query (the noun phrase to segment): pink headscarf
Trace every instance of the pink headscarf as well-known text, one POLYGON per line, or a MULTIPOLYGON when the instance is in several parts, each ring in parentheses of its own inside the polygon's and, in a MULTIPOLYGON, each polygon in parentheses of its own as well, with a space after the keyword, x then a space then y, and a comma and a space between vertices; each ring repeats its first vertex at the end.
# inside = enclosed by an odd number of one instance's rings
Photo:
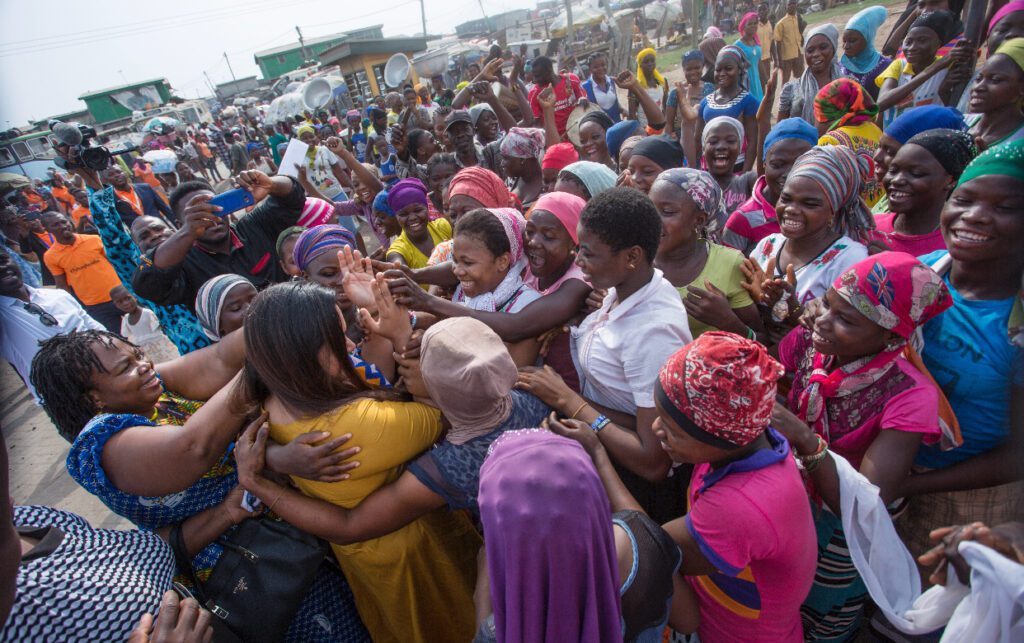
POLYGON ((539 210, 548 212, 557 218, 567 230, 574 243, 578 245, 578 238, 577 229, 582 209, 586 206, 586 202, 578 196, 564 192, 549 192, 541 195, 530 211, 535 212, 539 210))
MULTIPOLYGON (((742 37, 746 25, 752 20, 757 22, 758 18, 758 14, 755 12, 749 12, 743 16, 739 24, 739 31, 742 37)), ((761 44, 760 39, 755 30, 754 39, 755 43, 759 45, 761 44)))
POLYGON ((988 29, 986 35, 990 34, 993 29, 999 21, 1011 13, 1018 11, 1024 11, 1024 0, 1015 0, 1006 4, 995 13, 988 26, 988 29))

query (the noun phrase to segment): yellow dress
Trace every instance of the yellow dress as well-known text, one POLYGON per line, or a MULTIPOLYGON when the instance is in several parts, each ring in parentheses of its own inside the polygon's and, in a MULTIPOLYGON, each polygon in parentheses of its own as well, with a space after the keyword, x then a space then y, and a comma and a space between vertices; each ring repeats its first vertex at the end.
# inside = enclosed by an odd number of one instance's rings
MULTIPOLYGON (((452 642, 464 643, 472 639, 475 631, 473 595, 476 571, 476 555, 483 541, 466 515, 442 507, 383 537, 349 545, 332 544, 332 549, 352 589, 359 614, 375 643, 452 642)), ((347 508, 355 507, 375 490, 398 479, 404 464, 431 446, 442 433, 439 411, 427 405, 362 399, 319 417, 270 426, 271 437, 281 444, 309 431, 326 431, 337 437, 349 432, 354 436, 345 447, 360 446, 360 466, 349 472, 352 478, 338 483, 322 483, 299 478, 292 479, 304 494, 347 508)))

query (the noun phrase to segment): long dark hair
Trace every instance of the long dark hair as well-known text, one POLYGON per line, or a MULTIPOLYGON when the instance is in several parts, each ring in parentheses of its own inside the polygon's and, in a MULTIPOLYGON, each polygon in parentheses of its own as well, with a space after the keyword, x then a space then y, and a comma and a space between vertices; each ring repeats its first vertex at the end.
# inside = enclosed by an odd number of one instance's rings
POLYGON ((237 408, 250 410, 259 406, 272 394, 293 412, 305 417, 323 414, 360 398, 398 401, 408 399, 392 389, 379 390, 371 389, 356 372, 349 357, 344 333, 340 324, 334 291, 310 282, 299 281, 279 284, 265 290, 255 298, 246 314, 245 327, 246 360, 244 365, 241 386, 234 401, 237 408), (319 354, 325 348, 339 359, 343 372, 339 375, 331 375, 321 364, 319 354))

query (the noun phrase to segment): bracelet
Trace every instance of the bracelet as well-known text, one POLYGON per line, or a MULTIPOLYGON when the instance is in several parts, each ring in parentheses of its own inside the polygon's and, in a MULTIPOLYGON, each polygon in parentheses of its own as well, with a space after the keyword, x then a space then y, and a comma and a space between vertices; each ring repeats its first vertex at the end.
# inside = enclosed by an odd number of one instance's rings
POLYGON ((598 433, 608 425, 612 421, 604 415, 599 415, 597 419, 590 425, 591 429, 596 433, 598 433))
POLYGON ((569 419, 575 419, 579 412, 585 408, 588 404, 585 400, 574 412, 570 417, 569 415, 569 419))
POLYGON ((278 501, 283 495, 285 490, 282 489, 272 503, 267 507, 267 513, 271 513, 274 507, 278 501))
POLYGON ((811 473, 819 466, 828 452, 829 443, 823 439, 820 435, 816 435, 818 442, 817 450, 812 455, 795 455, 798 462, 806 472, 811 473))

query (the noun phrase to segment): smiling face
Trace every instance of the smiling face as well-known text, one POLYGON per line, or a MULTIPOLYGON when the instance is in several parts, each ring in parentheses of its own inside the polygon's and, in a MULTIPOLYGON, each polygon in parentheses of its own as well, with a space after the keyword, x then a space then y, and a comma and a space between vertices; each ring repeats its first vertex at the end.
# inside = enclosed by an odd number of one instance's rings
POLYGON ((635 265, 638 256, 643 255, 638 246, 615 251, 595 234, 581 224, 578 228, 579 247, 577 251, 576 264, 581 268, 587 281, 595 288, 610 288, 615 287, 622 283, 632 271, 629 267, 631 256, 635 265))
POLYGON ((244 317, 257 293, 256 288, 250 283, 239 283, 229 291, 222 307, 219 319, 219 329, 222 337, 243 326, 244 317))
POLYGON ((43 224, 46 231, 53 235, 57 242, 64 245, 70 245, 74 243, 75 237, 74 226, 70 219, 61 213, 52 211, 47 211, 42 216, 43 224))
POLYGON ((593 121, 587 121, 579 128, 579 132, 581 153, 581 160, 586 160, 596 162, 601 162, 609 157, 606 141, 606 130, 599 124, 593 121))
POLYGON ((688 247, 700 236, 699 232, 706 223, 706 216, 684 189, 668 181, 659 180, 654 183, 649 195, 660 215, 662 226, 662 236, 658 248, 658 255, 663 256, 677 249, 688 247))
POLYGON ((482 239, 474 235, 459 234, 454 237, 452 261, 453 272, 459 281, 464 293, 468 297, 475 297, 493 291, 506 276, 511 265, 511 253, 506 253, 496 256, 489 250, 482 239))
POLYGON ((645 194, 648 194, 654 182, 659 174, 664 171, 664 168, 646 157, 635 154, 629 157, 628 168, 633 179, 634 187, 645 194))
POLYGON ((1005 176, 988 175, 975 178, 961 185, 954 190, 941 215, 940 226, 949 251, 955 260, 966 262, 988 262, 1009 261, 1020 265, 1022 254, 1020 250, 1024 242, 1024 182, 1005 176))
POLYGON ((774 144, 769 150, 765 159, 765 176, 769 200, 774 204, 782 191, 789 173, 796 159, 811 149, 811 144, 807 141, 800 139, 784 139, 774 144))
POLYGON ((456 151, 461 154, 469 154, 475 149, 474 136, 474 131, 470 123, 464 122, 454 122, 447 130, 447 136, 456 151))
POLYGON ((427 207, 419 203, 414 203, 404 207, 396 213, 396 218, 400 226, 411 239, 423 239, 428 233, 427 225, 429 220, 427 207))
POLYGON ((373 211, 374 222, 379 229, 390 238, 400 234, 402 230, 400 225, 396 217, 388 215, 375 209, 373 211))
POLYGON ((603 56, 594 57, 590 62, 590 74, 598 83, 603 83, 607 73, 607 59, 603 56))
POLYGON ((735 128, 725 123, 719 123, 707 131, 706 140, 703 146, 703 154, 708 167, 708 172, 714 176, 724 176, 732 173, 741 148, 742 141, 735 128))
POLYGON ((842 44, 845 56, 853 58, 861 54, 867 46, 866 40, 861 32, 851 29, 845 29, 842 35, 842 44))
POLYGON ((91 348, 106 372, 94 372, 91 377, 89 394, 100 409, 115 412, 145 411, 147 416, 162 394, 162 385, 156 375, 152 361, 147 358, 141 349, 134 347, 119 339, 113 339, 110 346, 97 342, 91 348))
POLYGON ((703 64, 699 61, 690 61, 684 65, 684 76, 687 83, 695 86, 700 83, 703 71, 703 64))
POLYGON ((933 211, 942 204, 955 184, 954 180, 928 150, 915 144, 906 144, 899 150, 889 165, 883 183, 889 197, 890 211, 907 214, 924 211, 933 211))
POLYGON ((139 246, 140 251, 144 254, 172 236, 173 232, 167 224, 159 218, 150 216, 138 217, 132 224, 131 229, 132 240, 139 246))
POLYGON ((386 159, 389 157, 388 144, 386 137, 382 135, 376 137, 373 143, 376 154, 381 158, 386 159))
POLYGON ((23 278, 19 267, 11 257, 6 250, 0 250, 0 295, 11 297, 16 297, 21 294, 23 287, 23 278))
POLYGON ((1004 54, 997 54, 988 59, 981 71, 971 90, 970 99, 970 111, 974 113, 986 113, 1011 105, 1019 105, 1024 97, 1024 74, 1012 59, 1004 54))
POLYGON ((812 37, 805 45, 805 62, 810 70, 816 74, 823 74, 828 70, 834 58, 835 51, 830 41, 823 35, 819 34, 812 37))
POLYGON ((833 211, 821 187, 809 178, 791 176, 787 180, 778 200, 776 211, 782 234, 788 239, 801 239, 828 234, 833 217, 833 211))
POLYGON ((549 212, 535 209, 527 222, 526 231, 526 254, 532 275, 540 278, 562 275, 574 259, 575 244, 562 222, 549 212))
POLYGON ((303 143, 309 146, 315 146, 317 143, 317 139, 316 134, 307 130, 304 130, 299 136, 299 140, 303 143))
POLYGON ((942 44, 936 32, 926 27, 914 27, 909 30, 903 42, 903 48, 907 61, 912 64, 915 70, 927 67, 935 58, 936 52, 942 44))
POLYGON ((724 90, 729 90, 736 87, 740 76, 740 68, 737 62, 731 57, 726 58, 717 62, 715 66, 715 79, 717 88, 724 90))
POLYGON ((454 226, 459 218, 470 211, 486 207, 482 203, 475 199, 466 195, 460 194, 450 195, 448 213, 451 224, 454 226))
POLYGON ((902 145, 899 141, 884 133, 881 134, 878 148, 873 157, 876 179, 883 182, 889 165, 895 157, 902 145))
POLYGON ((846 364, 863 357, 872 356, 882 351, 888 343, 896 339, 895 335, 870 320, 862 314, 852 305, 837 294, 834 288, 829 288, 823 299, 824 313, 815 320, 812 338, 814 349, 821 354, 838 357, 838 364, 846 364))

